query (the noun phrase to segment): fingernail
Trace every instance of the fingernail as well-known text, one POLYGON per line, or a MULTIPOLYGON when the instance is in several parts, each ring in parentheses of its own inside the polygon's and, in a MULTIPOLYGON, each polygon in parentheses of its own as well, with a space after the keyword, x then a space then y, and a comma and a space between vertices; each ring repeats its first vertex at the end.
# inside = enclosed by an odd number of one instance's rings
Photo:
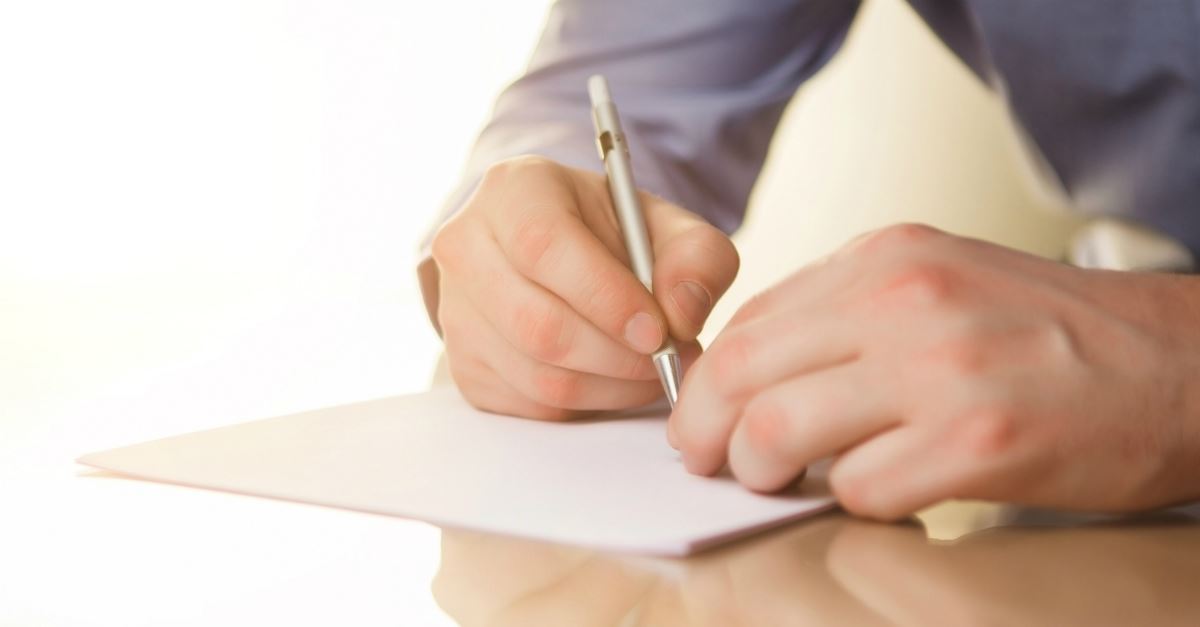
POLYGON ((640 312, 630 318, 625 326, 624 335, 629 345, 639 352, 649 354, 658 349, 663 343, 663 332, 657 320, 651 314, 640 312))
POLYGON ((673 420, 668 420, 667 431, 667 440, 669 445, 675 450, 679 450, 678 439, 675 429, 673 420))
POLYGON ((690 322, 698 328, 703 326, 712 305, 711 297, 703 287, 693 281, 682 281, 675 286, 672 291, 672 297, 677 307, 690 322))

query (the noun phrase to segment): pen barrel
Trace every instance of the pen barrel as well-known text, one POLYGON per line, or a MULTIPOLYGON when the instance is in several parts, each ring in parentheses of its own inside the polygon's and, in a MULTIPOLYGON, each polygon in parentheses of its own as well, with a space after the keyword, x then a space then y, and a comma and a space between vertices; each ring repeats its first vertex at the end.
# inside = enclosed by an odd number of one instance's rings
MULTIPOLYGON (((625 147, 623 134, 617 134, 613 147, 607 153, 604 161, 609 184, 609 189, 617 219, 620 226, 633 273, 649 292, 653 293, 653 271, 654 263, 652 249, 644 216, 633 178, 629 154, 625 147)), ((660 350, 654 353, 655 360, 664 355, 677 355, 677 348, 669 336, 660 350)), ((678 388, 677 380, 672 391, 678 388)))
MULTIPOLYGON (((653 252, 644 215, 633 174, 630 152, 615 105, 610 99, 606 83, 601 78, 601 89, 592 92, 592 115, 597 134, 597 147, 606 171, 610 195, 633 273, 649 292, 653 293, 653 252)), ((652 356, 672 405, 677 397, 681 372, 677 348, 669 335, 663 345, 652 356)))
POLYGON ((628 151, 620 149, 624 139, 623 135, 618 135, 616 145, 608 154, 605 163, 614 210, 623 235, 626 249, 630 259, 630 266, 638 280, 649 290, 653 291, 653 262, 652 251, 647 228, 634 182, 628 151))
MULTIPOLYGON (((592 115, 597 134, 597 147, 606 171, 611 200, 622 232, 631 267, 636 277, 648 290, 652 292, 653 258, 646 224, 634 179, 629 149, 616 106, 611 100, 593 102, 592 115)), ((603 90, 607 96, 607 82, 603 90)))

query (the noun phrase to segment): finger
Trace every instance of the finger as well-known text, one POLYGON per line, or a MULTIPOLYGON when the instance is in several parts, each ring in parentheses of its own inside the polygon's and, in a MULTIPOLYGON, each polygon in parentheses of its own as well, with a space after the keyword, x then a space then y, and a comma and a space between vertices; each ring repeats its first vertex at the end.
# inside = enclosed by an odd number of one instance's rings
POLYGON ((611 337, 638 352, 648 354, 658 349, 666 339, 667 328, 662 312, 648 290, 584 223, 575 207, 576 199, 569 189, 544 185, 528 186, 530 197, 521 205, 508 204, 503 211, 489 212, 490 223, 501 249, 517 271, 561 298, 585 318, 611 337))
POLYGON ((697 340, 691 340, 677 343, 677 347, 680 357, 682 374, 687 372, 699 359, 703 352, 702 348, 697 340))
MULTIPOLYGON (((728 236, 697 215, 648 192, 642 191, 638 195, 644 211, 655 262, 652 280, 655 296, 667 320, 671 336, 684 341, 693 339, 698 335, 714 304, 727 290, 735 277, 739 266, 739 256, 728 236)), ((628 255, 614 214, 610 207, 609 193, 604 177, 582 176, 574 179, 581 204, 604 205, 606 211, 582 211, 581 216, 587 226, 623 264, 628 264, 628 255)))
POLYGON ((473 385, 469 386, 470 393, 464 392, 464 396, 474 407, 490 413, 548 421, 563 421, 586 416, 589 412, 555 407, 536 402, 527 398, 515 388, 503 380, 503 376, 486 366, 486 372, 473 385))
MULTIPOLYGON (((663 394, 661 384, 656 381, 636 381, 619 379, 570 370, 540 362, 524 354, 508 343, 476 309, 460 307, 455 324, 478 329, 481 338, 476 340, 477 346, 471 347, 480 360, 522 397, 532 402, 532 409, 546 407, 558 410, 589 411, 622 409, 648 404, 663 394)), ((571 417, 576 414, 536 411, 531 414, 517 414, 537 418, 571 417)), ((468 349, 454 346, 461 353, 468 349)), ((458 298, 455 294, 447 297, 458 298)))
POLYGON ((692 340, 701 332, 714 304, 724 295, 736 276, 740 261, 735 246, 725 234, 696 215, 663 200, 647 194, 645 201, 647 224, 654 250, 655 263, 653 281, 655 296, 667 318, 671 336, 681 340, 692 340))
POLYGON ((944 435, 934 423, 923 422, 897 426, 854 447, 839 457, 830 470, 829 481, 835 495, 846 510, 858 515, 886 521, 893 521, 914 513, 923 508, 952 497, 968 477, 963 466, 939 444, 944 435))
POLYGON ((514 270, 495 241, 485 229, 477 228, 461 234, 461 241, 470 247, 475 259, 469 271, 453 274, 453 279, 462 283, 470 303, 509 343, 536 360, 568 369, 618 378, 641 380, 655 380, 658 376, 649 358, 614 340, 584 318, 561 299, 514 270))
MULTIPOLYGON (((690 370, 703 353, 703 351, 698 341, 693 341, 679 344, 678 346, 681 362, 681 376, 686 377, 686 373, 690 370)), ((673 449, 677 450, 680 448, 674 426, 676 421, 668 420, 666 434, 668 443, 673 449)))
POLYGON ((464 398, 474 407, 492 413, 524 417, 542 420, 560 421, 580 416, 581 412, 549 406, 532 401, 506 382, 496 371, 470 352, 458 348, 458 342, 463 341, 477 351, 481 345, 481 340, 466 340, 459 334, 447 332, 445 338, 448 364, 451 375, 464 398))
POLYGON ((546 406, 578 411, 599 411, 625 409, 645 405, 661 397, 663 393, 662 385, 656 381, 634 381, 607 377, 562 368, 533 360, 514 350, 510 350, 508 355, 499 354, 490 358, 504 364, 503 370, 492 361, 492 366, 506 382, 534 403, 546 406))
POLYGON ((756 491, 772 492, 791 484, 809 464, 837 453, 849 446, 867 438, 896 423, 897 418, 883 389, 871 381, 861 361, 788 380, 763 390, 748 402, 732 434, 729 446, 729 465, 738 482, 756 491))
POLYGON ((854 361, 857 357, 858 327, 847 318, 824 315, 811 319, 801 319, 799 315, 784 313, 723 332, 685 377, 678 403, 671 417, 685 465, 691 472, 708 475, 719 471, 725 462, 730 435, 748 400, 759 391, 783 380, 854 361))

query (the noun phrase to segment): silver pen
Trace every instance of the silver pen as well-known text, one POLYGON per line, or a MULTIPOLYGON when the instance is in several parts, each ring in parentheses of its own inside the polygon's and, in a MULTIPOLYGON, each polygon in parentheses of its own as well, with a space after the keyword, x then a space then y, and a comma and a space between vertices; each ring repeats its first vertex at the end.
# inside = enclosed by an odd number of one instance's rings
MULTIPOLYGON (((591 102, 598 149, 606 171, 609 190, 634 274, 649 291, 653 292, 652 280, 654 261, 644 216, 634 181, 629 151, 607 80, 601 75, 592 75, 588 81, 588 91, 591 102)), ((672 409, 678 400, 682 371, 679 355, 674 343, 668 335, 664 345, 651 356, 672 409)))

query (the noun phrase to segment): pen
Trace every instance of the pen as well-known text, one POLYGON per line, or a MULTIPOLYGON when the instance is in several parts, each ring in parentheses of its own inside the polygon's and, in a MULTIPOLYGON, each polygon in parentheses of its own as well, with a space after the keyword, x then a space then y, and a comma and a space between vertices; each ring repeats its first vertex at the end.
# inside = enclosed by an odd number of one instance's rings
MULTIPOLYGON (((588 81, 588 91, 591 102, 598 149, 606 171, 609 190, 635 276, 652 292, 653 256, 644 216, 634 181, 628 147, 611 94, 607 80, 601 75, 592 75, 588 81)), ((681 365, 679 355, 674 343, 668 335, 665 344, 651 356, 671 407, 677 402, 681 380, 681 365)))

